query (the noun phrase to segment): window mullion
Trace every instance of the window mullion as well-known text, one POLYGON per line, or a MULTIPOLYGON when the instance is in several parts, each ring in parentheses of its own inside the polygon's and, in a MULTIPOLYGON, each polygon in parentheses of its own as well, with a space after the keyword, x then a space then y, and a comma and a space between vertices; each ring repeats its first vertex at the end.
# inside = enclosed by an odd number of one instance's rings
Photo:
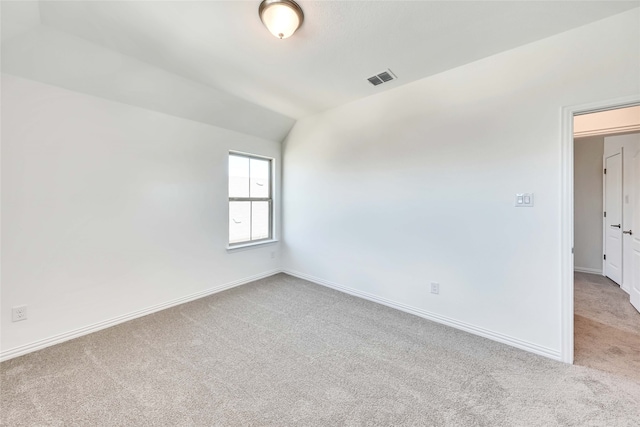
POLYGON ((230 203, 232 201, 252 201, 250 202, 259 201, 263 201, 268 202, 273 200, 270 198, 238 198, 230 197, 229 199, 230 203))

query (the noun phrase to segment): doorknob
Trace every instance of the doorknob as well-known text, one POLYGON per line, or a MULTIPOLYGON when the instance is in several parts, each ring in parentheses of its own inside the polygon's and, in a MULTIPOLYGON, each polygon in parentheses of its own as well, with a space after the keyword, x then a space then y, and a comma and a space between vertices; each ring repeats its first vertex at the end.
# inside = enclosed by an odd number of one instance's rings
POLYGON ((632 233, 633 235, 632 230, 627 230, 629 231, 623 231, 623 234, 627 234, 632 235, 632 233))
POLYGON ((609 225, 612 227, 617 228, 621 228, 621 224, 616 224, 618 225, 609 225))

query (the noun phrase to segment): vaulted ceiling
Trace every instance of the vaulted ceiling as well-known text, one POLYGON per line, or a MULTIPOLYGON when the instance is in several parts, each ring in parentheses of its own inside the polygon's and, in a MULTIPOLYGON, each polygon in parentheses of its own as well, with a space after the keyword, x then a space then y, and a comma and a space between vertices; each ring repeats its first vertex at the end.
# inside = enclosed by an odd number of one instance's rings
MULTIPOLYGON (((166 71, 198 84, 221 91, 285 117, 296 119, 401 85, 619 13, 638 6, 637 1, 298 1, 305 13, 305 23, 293 37, 283 40, 276 39, 263 26, 258 15, 259 0, 241 1, 39 1, 38 24, 77 37, 166 71), (374 87, 365 78, 390 68, 398 76, 397 80, 374 87)), ((3 10, 3 26, 10 23, 3 10)))

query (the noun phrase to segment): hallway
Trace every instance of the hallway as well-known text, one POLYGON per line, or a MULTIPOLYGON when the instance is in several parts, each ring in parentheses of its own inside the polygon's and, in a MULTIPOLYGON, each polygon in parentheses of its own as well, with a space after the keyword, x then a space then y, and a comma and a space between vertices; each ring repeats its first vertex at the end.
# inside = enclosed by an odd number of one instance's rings
POLYGON ((629 302, 629 295, 608 278, 598 275, 582 273, 575 273, 574 298, 575 307, 574 312, 575 347, 574 364, 581 365, 612 373, 640 383, 640 315, 629 302))

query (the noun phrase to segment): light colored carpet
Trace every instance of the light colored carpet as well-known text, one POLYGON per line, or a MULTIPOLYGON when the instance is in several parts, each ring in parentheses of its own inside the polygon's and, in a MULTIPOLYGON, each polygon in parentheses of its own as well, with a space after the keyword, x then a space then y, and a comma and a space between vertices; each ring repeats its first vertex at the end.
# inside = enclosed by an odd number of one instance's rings
POLYGON ((632 379, 640 383, 640 315, 629 302, 629 295, 621 290, 619 286, 606 277, 590 274, 576 273, 574 281, 575 311, 574 321, 575 335, 575 346, 574 363, 594 368, 632 379))
POLYGON ((640 384, 585 367, 563 364, 415 317, 395 310, 281 274, 164 311, 0 364, 3 425, 118 426, 353 425, 490 426, 640 426, 640 384))

